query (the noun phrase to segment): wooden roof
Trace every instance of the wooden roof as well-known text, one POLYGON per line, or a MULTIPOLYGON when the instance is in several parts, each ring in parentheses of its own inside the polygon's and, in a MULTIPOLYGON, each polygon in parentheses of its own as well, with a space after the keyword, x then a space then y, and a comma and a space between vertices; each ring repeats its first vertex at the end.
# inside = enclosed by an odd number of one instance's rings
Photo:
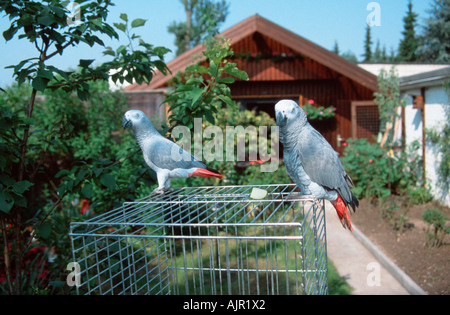
MULTIPOLYGON (((231 41, 231 46, 243 39, 257 32, 271 38, 288 47, 294 51, 306 56, 356 82, 374 91, 377 90, 377 77, 365 70, 308 40, 256 14, 228 29, 219 35, 231 41)), ((205 49, 204 45, 199 45, 179 56, 167 64, 173 75, 180 71, 184 70, 187 65, 193 63, 193 55, 201 55, 201 52, 205 49)), ((167 81, 172 77, 170 74, 165 76, 158 71, 150 83, 141 85, 135 84, 128 86, 123 90, 127 91, 151 90, 164 87, 167 81)))

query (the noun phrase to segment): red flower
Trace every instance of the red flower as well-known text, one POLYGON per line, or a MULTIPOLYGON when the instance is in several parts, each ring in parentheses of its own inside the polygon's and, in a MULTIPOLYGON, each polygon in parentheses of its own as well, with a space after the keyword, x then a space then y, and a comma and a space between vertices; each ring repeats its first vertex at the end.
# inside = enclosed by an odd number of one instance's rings
POLYGON ((249 163, 250 165, 261 164, 265 163, 265 161, 261 160, 258 160, 254 161, 249 161, 249 163))
POLYGON ((83 199, 82 202, 82 207, 80 211, 81 216, 82 215, 85 215, 89 210, 90 209, 90 205, 89 200, 85 199, 83 199))
POLYGON ((308 103, 312 105, 313 104, 315 103, 313 99, 309 99, 311 100, 308 100, 308 103))

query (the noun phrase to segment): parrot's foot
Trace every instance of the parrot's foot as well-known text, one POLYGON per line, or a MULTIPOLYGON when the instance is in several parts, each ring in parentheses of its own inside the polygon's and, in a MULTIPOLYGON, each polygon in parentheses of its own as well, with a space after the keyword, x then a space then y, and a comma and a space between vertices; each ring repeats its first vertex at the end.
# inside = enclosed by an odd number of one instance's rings
POLYGON ((167 187, 161 187, 163 188, 158 188, 154 189, 150 195, 150 196, 161 195, 166 194, 164 193, 169 193, 175 190, 173 189, 175 188, 167 187))
POLYGON ((306 196, 312 195, 311 191, 307 188, 305 187, 301 189, 301 193, 306 196))
POLYGON ((150 196, 161 195, 163 195, 165 193, 165 189, 163 188, 157 188, 153 190, 150 194, 150 196))

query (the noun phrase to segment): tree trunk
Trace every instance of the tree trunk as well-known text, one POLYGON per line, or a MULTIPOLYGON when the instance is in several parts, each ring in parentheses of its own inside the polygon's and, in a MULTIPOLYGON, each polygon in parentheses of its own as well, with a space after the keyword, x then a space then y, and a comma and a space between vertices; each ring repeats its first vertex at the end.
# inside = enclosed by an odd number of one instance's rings
POLYGON ((190 4, 188 3, 186 7, 185 5, 186 21, 186 25, 185 44, 185 51, 187 51, 191 49, 191 37, 192 17, 192 3, 190 4))

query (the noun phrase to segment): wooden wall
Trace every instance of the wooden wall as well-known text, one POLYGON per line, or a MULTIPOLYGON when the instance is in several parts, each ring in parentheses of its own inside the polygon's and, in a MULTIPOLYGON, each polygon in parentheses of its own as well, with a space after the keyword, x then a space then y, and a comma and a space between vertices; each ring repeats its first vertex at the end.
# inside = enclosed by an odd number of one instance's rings
MULTIPOLYGON (((301 97, 305 102, 310 99, 314 100, 315 104, 326 107, 333 106, 337 108, 335 118, 313 124, 326 138, 337 151, 341 151, 342 147, 337 146, 337 135, 345 139, 351 137, 351 102, 359 100, 373 100, 373 91, 319 63, 308 57, 299 55, 272 39, 256 33, 253 37, 249 37, 237 43, 232 46, 236 56, 233 62, 237 63, 238 67, 248 73, 250 81, 237 81, 230 87, 232 95, 235 100, 254 100, 291 98, 297 100, 301 97), (261 57, 256 61, 258 52, 261 57)), ((276 104, 266 104, 268 113, 273 114, 273 110, 268 107, 276 104)))

